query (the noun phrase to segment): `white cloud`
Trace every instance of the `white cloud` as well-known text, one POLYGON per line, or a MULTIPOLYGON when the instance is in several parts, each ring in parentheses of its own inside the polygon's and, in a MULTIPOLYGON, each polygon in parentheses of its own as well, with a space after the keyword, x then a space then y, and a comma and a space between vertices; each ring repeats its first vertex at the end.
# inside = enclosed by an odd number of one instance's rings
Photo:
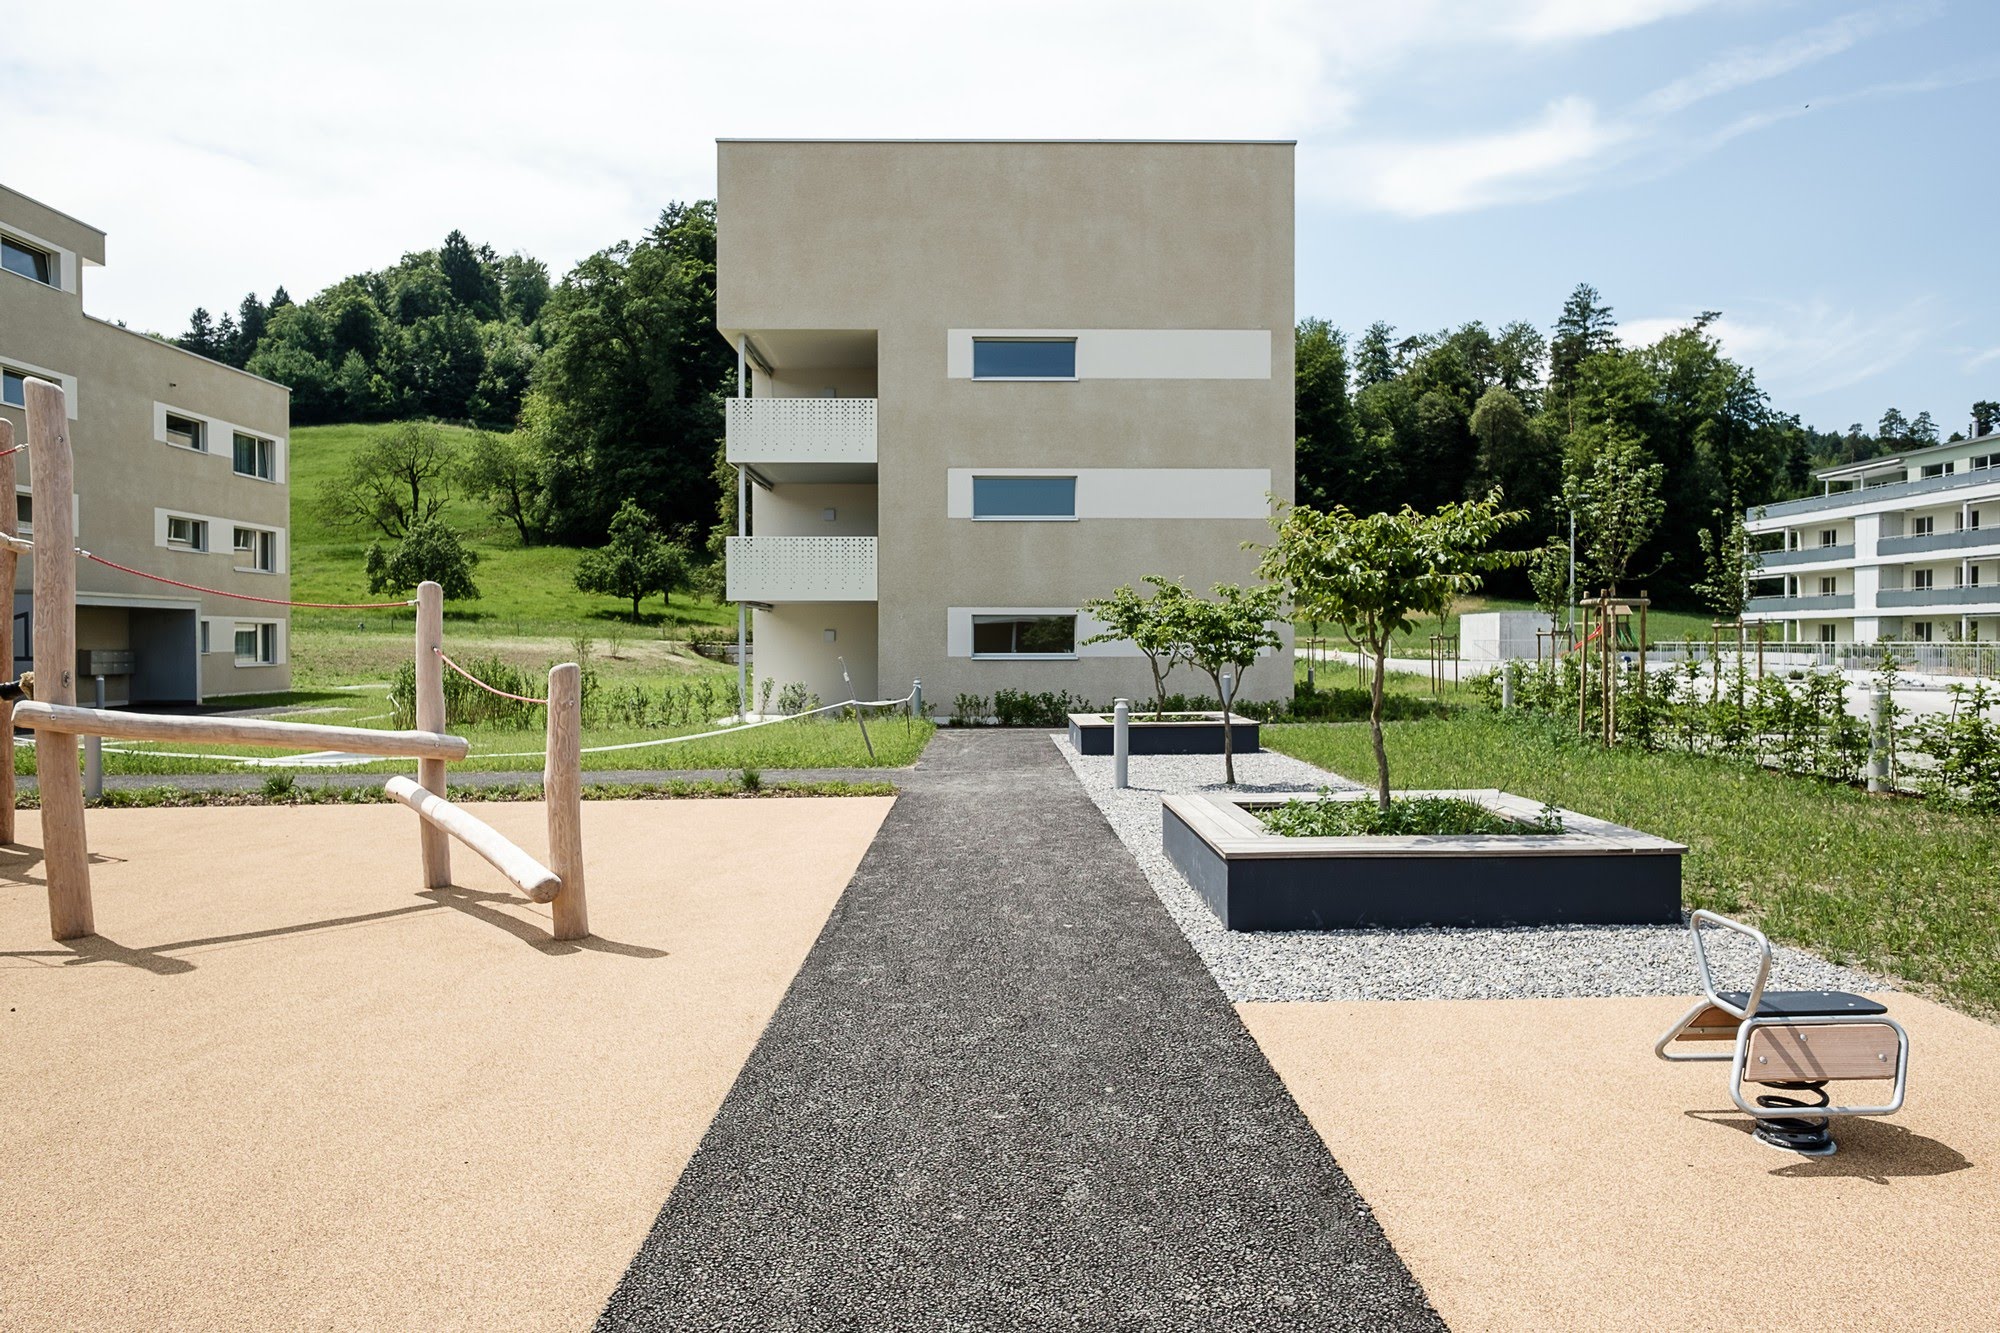
POLYGON ((1761 47, 1735 49, 1689 74, 1668 83, 1639 101, 1641 114, 1663 115, 1682 110, 1700 101, 1777 77, 1843 52, 1883 26, 1884 15, 1859 13, 1842 17, 1820 27, 1793 34, 1761 47))
POLYGON ((1591 104, 1578 97, 1551 103, 1536 120, 1516 128, 1467 137, 1426 142, 1387 142, 1305 151, 1303 175, 1334 194, 1370 207, 1417 217, 1464 211, 1558 193, 1573 187, 1575 171, 1605 158, 1629 138, 1629 130, 1603 122, 1591 104))
MULTIPOLYGON (((1858 310, 1823 301, 1753 304, 1748 315, 1725 314, 1708 327, 1729 357, 1754 368, 1759 385, 1780 405, 1811 410, 1813 399, 1874 379, 1909 362, 1933 340, 1941 316, 1935 302, 1921 298, 1890 309, 1858 310)), ((1655 316, 1620 321, 1619 338, 1628 346, 1646 345, 1691 322, 1691 316, 1655 316)))
POLYGON ((1716 0, 1542 0, 1522 6, 1504 27, 1516 36, 1529 41, 1562 41, 1597 37, 1679 16, 1710 6, 1716 0))

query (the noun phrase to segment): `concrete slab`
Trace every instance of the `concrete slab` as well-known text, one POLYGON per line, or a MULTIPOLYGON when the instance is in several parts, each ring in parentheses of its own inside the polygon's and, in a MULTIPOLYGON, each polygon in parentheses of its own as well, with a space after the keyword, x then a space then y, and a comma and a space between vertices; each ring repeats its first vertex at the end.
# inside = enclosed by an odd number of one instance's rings
MULTIPOLYGON (((292 1328, 540 1329, 587 1326, 624 1270, 892 803, 872 798, 586 803, 593 938, 574 946, 549 941, 548 908, 529 904, 477 857, 455 848, 456 889, 419 890, 416 818, 398 806, 118 810, 90 814, 99 939, 50 944, 33 813, 0 865, 0 1326, 7 1329, 292 1328)), ((478 814, 534 852, 544 847, 540 804, 481 804, 478 814)))
POLYGON ((1724 1065, 1670 1065, 1653 1058, 1650 1045, 1690 1001, 1639 999, 1239 1004, 1239 1013, 1451 1328, 1463 1330, 1836 1328, 1919 1329, 1991 1327, 2000 1290, 2000 1030, 1909 995, 1881 996, 1912 1036, 1910 1097, 1896 1118, 1836 1123, 1837 1156, 1810 1160, 1759 1145, 1726 1093, 1724 1065))

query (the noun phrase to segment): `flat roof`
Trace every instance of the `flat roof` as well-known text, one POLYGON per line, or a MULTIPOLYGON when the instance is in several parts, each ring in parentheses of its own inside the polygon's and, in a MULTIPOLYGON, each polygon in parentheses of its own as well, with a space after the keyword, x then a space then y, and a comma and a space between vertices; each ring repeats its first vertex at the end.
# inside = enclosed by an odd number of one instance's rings
POLYGON ((1230 145, 1297 146, 1297 139, 1091 138, 1004 138, 982 137, 952 138, 876 138, 780 137, 717 137, 716 143, 821 144, 983 144, 1006 145, 1230 145))
POLYGON ((1879 470, 1891 465, 1906 464, 1909 460, 1923 457, 1948 449, 1956 449, 1989 442, 2000 443, 2000 432, 1993 432, 1986 435, 1942 443, 1821 470, 1814 473, 1815 479, 1829 479, 1868 471, 1879 470))
POLYGON ((84 228, 102 239, 107 235, 103 230, 54 206, 10 186, 0 186, 8 192, 23 200, 84 228))

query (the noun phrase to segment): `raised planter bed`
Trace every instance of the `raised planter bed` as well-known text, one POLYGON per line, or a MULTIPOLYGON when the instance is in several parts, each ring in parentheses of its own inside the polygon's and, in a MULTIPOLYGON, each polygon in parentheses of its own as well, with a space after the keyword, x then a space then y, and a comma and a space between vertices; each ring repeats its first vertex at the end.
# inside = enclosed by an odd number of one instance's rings
MULTIPOLYGON (((1284 837, 1267 830, 1255 812, 1290 800, 1374 800, 1372 792, 1169 796, 1163 800, 1163 843, 1169 858, 1230 930, 1285 930, 1436 926, 1482 927, 1575 924, 1678 924, 1681 919, 1681 860, 1685 846, 1566 810, 1561 834, 1382 837, 1284 837)), ((1495 789, 1397 793, 1462 798, 1526 823, 1543 814, 1541 805, 1495 789)))
MULTIPOLYGON (((1129 723, 1129 754, 1137 755, 1223 754, 1223 715, 1220 711, 1199 713, 1170 713, 1160 722, 1134 712, 1129 723)), ((1110 713, 1070 713, 1068 717, 1070 743, 1080 754, 1107 756, 1114 754, 1114 720, 1110 713)), ((1261 753, 1259 722, 1234 713, 1230 724, 1234 732, 1233 749, 1236 754, 1261 753)))

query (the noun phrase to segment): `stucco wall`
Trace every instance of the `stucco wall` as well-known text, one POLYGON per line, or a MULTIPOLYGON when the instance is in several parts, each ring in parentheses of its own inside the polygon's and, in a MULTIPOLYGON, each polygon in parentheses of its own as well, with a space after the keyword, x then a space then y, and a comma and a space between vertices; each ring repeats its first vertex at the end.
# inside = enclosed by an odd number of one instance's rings
MULTIPOLYGON (((1144 664, 1113 659, 1019 662, 951 659, 944 650, 948 606, 1073 605, 1151 572, 1184 578, 1197 587, 1252 578, 1256 556, 1240 545, 1270 537, 1260 518, 991 524, 947 517, 947 471, 954 467, 1268 467, 1276 496, 1292 497, 1293 161, 1289 144, 724 143, 720 146, 718 324, 724 329, 877 329, 881 677, 895 693, 919 675, 934 698, 998 688, 1063 689, 1098 700, 1143 688, 1144 664), (950 377, 949 348, 952 329, 1265 329, 1271 336, 1267 379, 1090 378, 1071 382, 1002 383, 950 377)), ((1265 664, 1247 673, 1246 698, 1289 694, 1290 672, 1265 664)))

